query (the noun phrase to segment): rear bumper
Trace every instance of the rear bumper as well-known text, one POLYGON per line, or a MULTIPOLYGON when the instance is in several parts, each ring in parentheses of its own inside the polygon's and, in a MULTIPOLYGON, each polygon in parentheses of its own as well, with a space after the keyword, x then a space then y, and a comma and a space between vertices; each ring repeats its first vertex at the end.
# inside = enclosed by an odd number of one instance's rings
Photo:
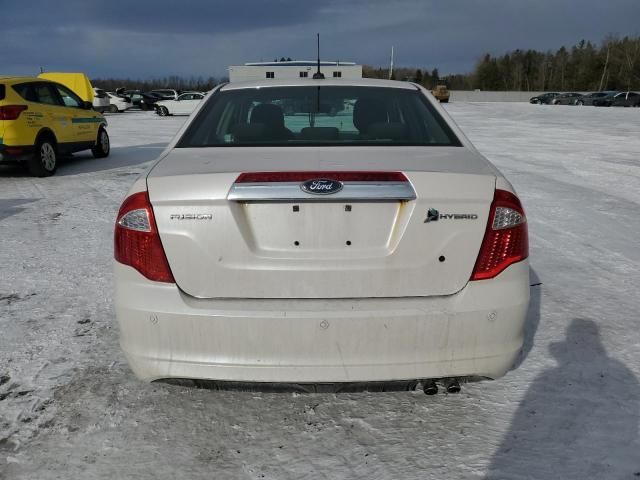
POLYGON ((525 261, 511 266, 495 279, 469 283, 462 291, 452 296, 431 298, 262 300, 242 299, 199 300, 184 294, 175 286, 148 281, 133 269, 116 263, 115 269, 116 287, 115 305, 120 331, 121 345, 132 369, 139 378, 148 381, 164 378, 193 378, 245 382, 319 383, 385 381, 464 376, 501 377, 511 368, 522 347, 524 326, 529 299, 529 263, 525 261))
POLYGON ((17 162, 24 161, 28 159, 32 156, 33 152, 33 146, 8 146, 0 143, 0 163, 5 162, 9 163, 12 162, 17 162))

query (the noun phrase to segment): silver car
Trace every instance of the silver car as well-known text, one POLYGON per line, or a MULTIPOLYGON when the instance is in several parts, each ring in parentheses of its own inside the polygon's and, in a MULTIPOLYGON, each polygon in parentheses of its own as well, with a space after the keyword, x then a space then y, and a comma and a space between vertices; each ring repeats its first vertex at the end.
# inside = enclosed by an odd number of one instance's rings
POLYGON ((205 98, 152 168, 134 184, 118 212, 115 228, 115 303, 123 349, 135 374, 143 380, 183 378, 241 382, 282 382, 302 384, 399 381, 433 387, 434 380, 443 379, 455 388, 458 377, 498 378, 509 370, 521 349, 529 295, 528 238, 526 216, 513 187, 491 163, 481 156, 429 92, 416 84, 379 80, 303 79, 222 85, 205 98))

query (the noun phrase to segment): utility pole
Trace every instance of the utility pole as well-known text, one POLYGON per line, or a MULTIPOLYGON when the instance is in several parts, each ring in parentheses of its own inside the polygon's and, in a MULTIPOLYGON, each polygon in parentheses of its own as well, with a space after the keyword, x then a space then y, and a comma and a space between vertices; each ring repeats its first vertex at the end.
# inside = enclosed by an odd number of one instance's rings
POLYGON ((599 91, 602 91, 605 78, 605 74, 607 73, 607 69, 609 60, 610 50, 610 46, 608 46, 607 49, 607 54, 602 74, 599 87, 599 91))
POLYGON ((394 48, 392 45, 391 50, 390 64, 389 75, 389 79, 391 79, 393 75, 394 57, 394 48))

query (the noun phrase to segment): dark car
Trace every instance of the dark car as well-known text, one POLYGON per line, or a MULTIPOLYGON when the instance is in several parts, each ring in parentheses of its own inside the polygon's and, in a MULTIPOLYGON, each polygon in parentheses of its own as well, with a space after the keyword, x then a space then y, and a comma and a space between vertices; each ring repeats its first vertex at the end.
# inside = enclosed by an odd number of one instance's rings
MULTIPOLYGON (((140 90, 125 90, 121 93, 126 96, 130 98, 132 103, 133 103, 134 107, 141 107, 141 103, 143 98, 142 93, 140 90)), ((116 93, 120 93, 117 90, 116 93)))
POLYGON ((606 92, 605 96, 595 98, 592 102, 592 105, 602 107, 610 107, 613 103, 615 97, 619 95, 622 92, 614 91, 606 92))
POLYGON ((603 98, 607 96, 611 92, 594 92, 588 93, 583 95, 577 99, 576 104, 580 106, 585 105, 593 105, 595 100, 603 98))
POLYGON ((635 92, 628 91, 619 93, 614 97, 612 102, 612 106, 633 107, 640 107, 640 94, 635 92))
POLYGON ((533 97, 530 99, 530 103, 533 104, 550 104, 554 98, 555 98, 561 94, 554 92, 548 92, 537 96, 533 97))
POLYGON ((554 98, 552 98, 550 103, 554 105, 576 105, 579 98, 581 98, 583 94, 571 92, 566 92, 568 93, 563 93, 559 95, 554 98))
POLYGON ((140 102, 140 108, 143 110, 155 110, 155 103, 161 100, 164 100, 164 98, 152 92, 147 92, 145 93, 141 93, 142 98, 140 102))

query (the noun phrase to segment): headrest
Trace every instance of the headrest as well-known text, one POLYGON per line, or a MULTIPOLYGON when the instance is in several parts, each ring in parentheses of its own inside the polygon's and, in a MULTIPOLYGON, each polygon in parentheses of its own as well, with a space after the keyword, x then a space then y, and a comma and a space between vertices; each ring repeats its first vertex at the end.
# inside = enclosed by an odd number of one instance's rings
POLYGON ((284 114, 282 109, 278 105, 262 103, 254 107, 251 113, 250 123, 263 123, 267 128, 284 127, 284 114))
POLYGON ((360 132, 361 134, 368 133, 368 129, 371 124, 388 122, 388 115, 385 106, 371 97, 362 97, 355 103, 353 115, 353 123, 360 132))

